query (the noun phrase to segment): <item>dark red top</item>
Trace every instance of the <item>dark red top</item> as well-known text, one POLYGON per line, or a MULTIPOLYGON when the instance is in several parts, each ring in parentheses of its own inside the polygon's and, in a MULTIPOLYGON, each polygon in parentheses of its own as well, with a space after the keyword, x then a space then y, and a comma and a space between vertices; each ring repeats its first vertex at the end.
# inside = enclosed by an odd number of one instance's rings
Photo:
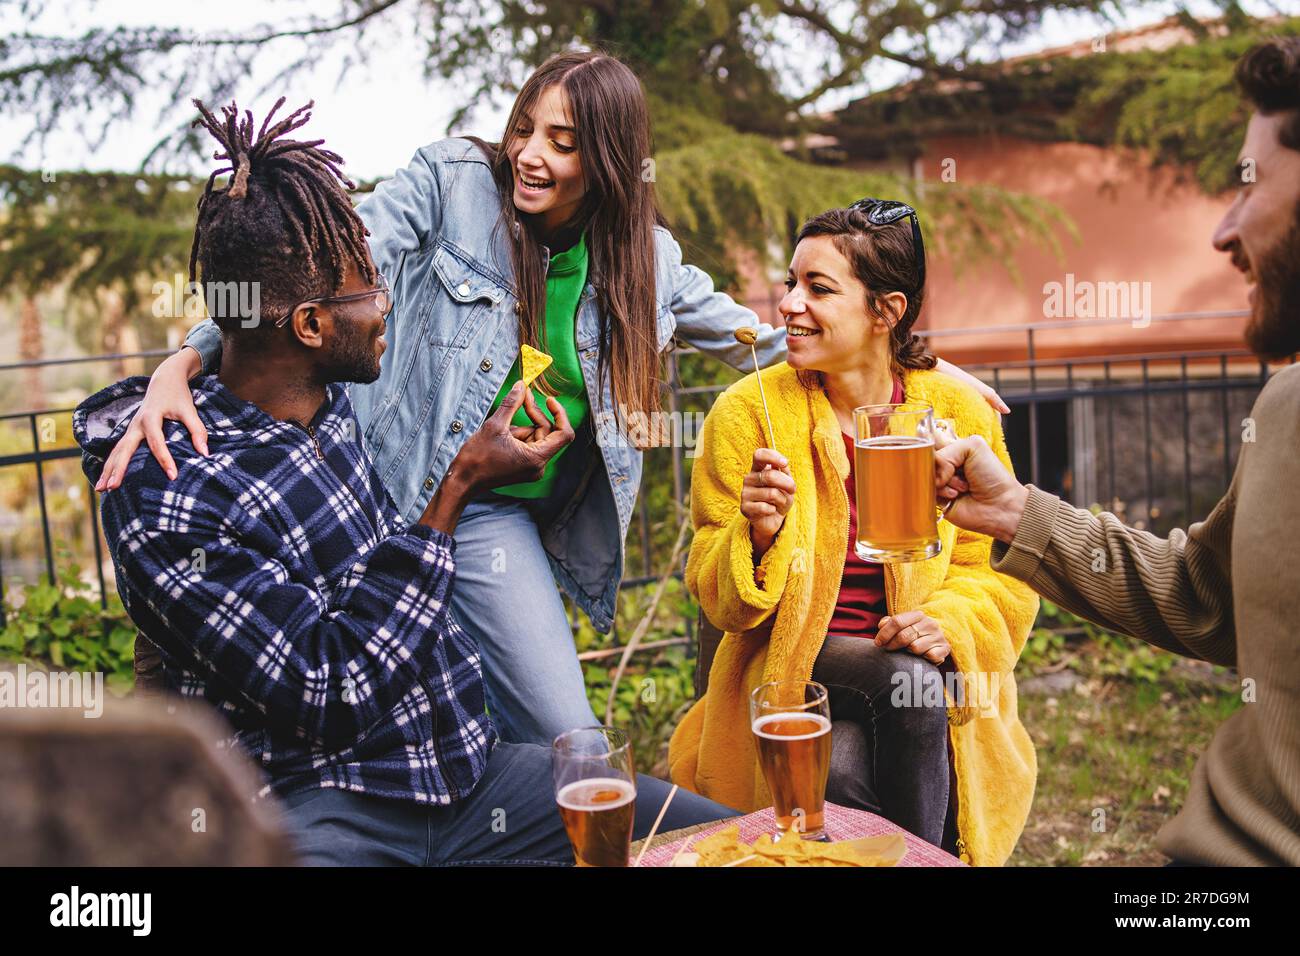
MULTIPOLYGON (((846 482, 849 511, 849 523, 846 560, 840 590, 829 627, 829 633, 874 638, 880 619, 887 614, 883 565, 863 560, 857 556, 854 548, 857 532, 856 496, 853 473, 855 440, 853 436, 841 433, 851 469, 846 482)), ((890 403, 900 403, 905 399, 901 383, 895 381, 890 403)))

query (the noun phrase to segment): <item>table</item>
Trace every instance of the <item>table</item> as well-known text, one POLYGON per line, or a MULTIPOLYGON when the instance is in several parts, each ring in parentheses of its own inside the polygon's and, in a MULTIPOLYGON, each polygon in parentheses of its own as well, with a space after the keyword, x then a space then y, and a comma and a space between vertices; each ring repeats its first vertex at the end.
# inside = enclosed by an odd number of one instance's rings
MULTIPOLYGON (((967 866, 961 860, 896 825, 883 817, 866 811, 839 806, 828 801, 825 805, 825 830, 833 841, 897 833, 901 833, 907 846, 907 853, 898 865, 905 867, 937 866, 942 868, 967 866)), ((656 834, 643 862, 642 866, 667 866, 685 842, 695 842, 704 835, 731 825, 739 825, 742 839, 751 843, 764 833, 775 833, 775 817, 772 807, 745 816, 700 824, 674 831, 656 834)), ((632 844, 631 857, 634 862, 640 853, 643 840, 632 844)))

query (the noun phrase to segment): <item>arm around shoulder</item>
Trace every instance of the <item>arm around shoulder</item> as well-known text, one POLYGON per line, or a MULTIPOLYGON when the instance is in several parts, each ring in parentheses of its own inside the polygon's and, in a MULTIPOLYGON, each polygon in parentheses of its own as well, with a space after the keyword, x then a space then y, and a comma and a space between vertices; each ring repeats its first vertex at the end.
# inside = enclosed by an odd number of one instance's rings
POLYGON ((753 360, 749 347, 738 342, 733 335, 738 327, 753 327, 758 334, 754 347, 761 367, 766 367, 786 357, 785 332, 761 322, 756 313, 715 288, 710 276, 697 267, 683 262, 681 247, 667 230, 660 227, 656 231, 656 247, 665 264, 659 275, 667 275, 672 285, 670 305, 680 339, 732 367, 744 371, 752 371, 753 360))

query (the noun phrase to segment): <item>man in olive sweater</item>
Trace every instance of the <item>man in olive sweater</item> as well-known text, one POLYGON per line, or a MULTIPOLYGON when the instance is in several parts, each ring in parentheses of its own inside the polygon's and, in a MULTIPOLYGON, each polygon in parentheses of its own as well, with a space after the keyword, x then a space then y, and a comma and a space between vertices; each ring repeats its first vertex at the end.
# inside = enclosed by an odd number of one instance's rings
MULTIPOLYGON (((1023 581, 1054 602, 1104 626, 1183 655, 1235 667, 1244 683, 1253 681, 1253 694, 1219 729, 1195 769, 1184 807, 1160 832, 1157 846, 1179 863, 1221 865, 1300 865, 1300 582, 1300 501, 1295 492, 1296 465, 1300 458, 1300 368, 1291 366, 1272 376, 1254 405, 1230 488, 1206 520, 1164 538, 1128 528, 1109 512, 1094 516, 1036 488, 1019 485, 984 442, 974 437, 953 443, 936 455, 939 498, 950 502, 946 516, 958 526, 994 536, 993 568, 1023 581)), ((1212 239, 1252 283, 1247 343, 1263 359, 1281 359, 1300 351, 1300 37, 1266 43, 1247 54, 1237 66, 1237 82, 1254 108, 1239 161, 1252 171, 1212 239)))

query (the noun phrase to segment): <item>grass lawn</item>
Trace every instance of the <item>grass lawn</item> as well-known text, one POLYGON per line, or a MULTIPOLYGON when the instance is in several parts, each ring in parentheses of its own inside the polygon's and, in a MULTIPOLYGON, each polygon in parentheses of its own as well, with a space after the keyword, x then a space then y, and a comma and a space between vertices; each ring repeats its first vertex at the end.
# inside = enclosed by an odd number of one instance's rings
POLYGON ((1240 688, 1231 672, 1157 651, 1148 652, 1174 663, 1156 680, 1126 678, 1113 673, 1113 647, 1088 642, 1072 650, 1067 668, 1058 663, 1019 672, 1021 718, 1037 748, 1038 778, 1033 806, 1023 835, 1007 865, 1163 865, 1168 859, 1155 848, 1156 831, 1181 808, 1196 759, 1207 747, 1216 728, 1241 705, 1240 688))

